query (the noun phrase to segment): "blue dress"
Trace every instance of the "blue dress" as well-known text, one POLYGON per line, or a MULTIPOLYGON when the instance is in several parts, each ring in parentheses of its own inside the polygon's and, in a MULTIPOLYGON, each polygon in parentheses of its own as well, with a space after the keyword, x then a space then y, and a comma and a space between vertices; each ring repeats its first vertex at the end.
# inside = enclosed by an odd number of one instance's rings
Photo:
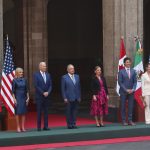
POLYGON ((12 91, 15 96, 17 103, 16 107, 15 108, 15 114, 18 115, 22 115, 26 113, 27 111, 27 107, 26 103, 28 90, 27 83, 26 79, 24 78, 15 78, 12 83, 12 91))

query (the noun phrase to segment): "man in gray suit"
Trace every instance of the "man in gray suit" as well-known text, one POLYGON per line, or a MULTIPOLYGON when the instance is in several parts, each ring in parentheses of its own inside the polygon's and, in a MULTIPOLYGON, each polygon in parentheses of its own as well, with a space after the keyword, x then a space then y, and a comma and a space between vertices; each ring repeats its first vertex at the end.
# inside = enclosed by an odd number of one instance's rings
POLYGON ((120 92, 119 90, 121 102, 121 110, 122 122, 124 126, 128 125, 132 125, 132 126, 136 124, 132 121, 133 108, 134 104, 134 91, 136 90, 137 80, 136 74, 135 70, 131 68, 131 59, 127 57, 124 60, 124 62, 125 68, 119 71, 118 78, 118 82, 120 86, 120 92), (126 123, 126 102, 128 99, 128 123, 126 123))

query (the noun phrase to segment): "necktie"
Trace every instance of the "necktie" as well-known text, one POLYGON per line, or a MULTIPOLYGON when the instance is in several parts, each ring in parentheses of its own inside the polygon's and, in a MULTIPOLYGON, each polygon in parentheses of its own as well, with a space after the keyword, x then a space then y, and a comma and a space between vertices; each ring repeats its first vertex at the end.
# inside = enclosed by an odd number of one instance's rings
POLYGON ((46 82, 46 76, 44 71, 43 73, 43 77, 45 84, 46 82))
POLYGON ((76 83, 76 82, 73 74, 71 77, 74 84, 76 83))
POLYGON ((130 69, 128 67, 127 72, 129 79, 130 77, 130 69))

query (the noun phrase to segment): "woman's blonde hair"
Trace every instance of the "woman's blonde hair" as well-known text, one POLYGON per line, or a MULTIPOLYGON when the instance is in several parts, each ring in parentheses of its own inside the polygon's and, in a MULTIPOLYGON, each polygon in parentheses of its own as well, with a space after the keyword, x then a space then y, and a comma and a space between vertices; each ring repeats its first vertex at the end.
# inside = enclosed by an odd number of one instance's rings
POLYGON ((15 75, 16 79, 18 76, 18 72, 22 71, 23 73, 23 69, 19 67, 17 67, 15 71, 15 75))

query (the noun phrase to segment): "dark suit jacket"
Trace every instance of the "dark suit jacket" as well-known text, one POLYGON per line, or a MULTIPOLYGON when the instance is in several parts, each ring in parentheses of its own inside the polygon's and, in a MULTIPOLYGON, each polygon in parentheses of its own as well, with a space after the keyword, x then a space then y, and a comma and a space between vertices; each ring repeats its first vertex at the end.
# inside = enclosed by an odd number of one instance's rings
POLYGON ((61 84, 61 90, 63 99, 66 99, 70 101, 80 100, 81 98, 81 91, 80 82, 79 75, 75 74, 74 75, 76 83, 74 84, 72 80, 68 74, 67 74, 63 76, 62 75, 61 84))
MULTIPOLYGON (((97 95, 98 93, 101 89, 101 84, 100 86, 99 79, 97 77, 93 77, 91 83, 92 96, 93 95, 97 95)), ((101 78, 103 82, 104 88, 107 95, 108 95, 108 90, 106 81, 104 77, 101 77, 101 78)))
MULTIPOLYGON (((46 73, 46 83, 45 83, 43 78, 40 72, 40 71, 34 74, 34 80, 35 92, 35 96, 36 100, 46 99, 43 95, 44 92, 48 92, 49 94, 50 95, 52 88, 52 83, 50 74, 46 72, 45 75, 46 73)), ((48 99, 49 97, 50 96, 47 97, 48 99)))
POLYGON ((134 92, 136 89, 137 82, 136 71, 134 69, 130 69, 130 78, 129 78, 127 73, 125 69, 123 69, 119 71, 118 77, 118 81, 120 88, 119 93, 122 94, 127 94, 127 89, 132 89, 134 92))

